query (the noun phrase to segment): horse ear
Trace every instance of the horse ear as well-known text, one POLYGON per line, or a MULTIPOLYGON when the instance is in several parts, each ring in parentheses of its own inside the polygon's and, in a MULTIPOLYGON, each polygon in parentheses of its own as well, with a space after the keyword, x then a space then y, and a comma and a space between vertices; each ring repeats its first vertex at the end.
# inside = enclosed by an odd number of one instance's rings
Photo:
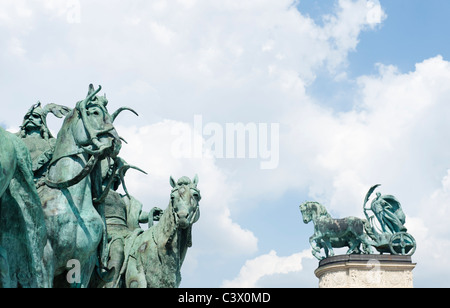
POLYGON ((170 176, 170 184, 172 188, 175 188, 176 186, 176 181, 172 178, 174 177, 170 176))
POLYGON ((193 183, 196 187, 197 186, 199 179, 198 180, 198 175, 196 174, 193 179, 193 183))
POLYGON ((94 84, 90 84, 89 86, 89 90, 87 96, 88 98, 93 92, 94 94, 95 89, 93 85, 94 84))

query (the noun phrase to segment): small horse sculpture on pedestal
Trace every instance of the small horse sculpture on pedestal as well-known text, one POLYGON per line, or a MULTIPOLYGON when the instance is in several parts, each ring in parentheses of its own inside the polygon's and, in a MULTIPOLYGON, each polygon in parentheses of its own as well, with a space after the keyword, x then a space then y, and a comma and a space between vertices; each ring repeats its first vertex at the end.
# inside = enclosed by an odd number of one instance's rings
POLYGON ((336 219, 332 218, 323 205, 317 202, 306 202, 300 205, 300 210, 302 214, 304 223, 306 224, 313 220, 314 226, 314 233, 309 239, 312 249, 312 254, 319 260, 326 258, 319 255, 322 248, 325 250, 325 257, 334 256, 333 248, 349 247, 347 254, 357 253, 361 253, 361 244, 362 246, 362 252, 368 254, 372 253, 371 245, 376 243, 367 235, 372 232, 371 228, 367 220, 354 217, 349 217, 341 219, 336 219))

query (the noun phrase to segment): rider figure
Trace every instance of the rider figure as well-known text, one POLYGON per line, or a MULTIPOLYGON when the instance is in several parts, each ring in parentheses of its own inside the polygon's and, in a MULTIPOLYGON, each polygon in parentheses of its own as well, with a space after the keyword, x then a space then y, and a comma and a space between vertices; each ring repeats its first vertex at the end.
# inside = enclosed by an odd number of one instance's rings
POLYGON ((46 124, 46 115, 43 109, 40 102, 31 107, 31 108, 26 114, 21 127, 20 136, 27 147, 29 149, 32 161, 33 171, 35 177, 35 181, 39 180, 45 173, 52 156, 56 141, 56 140, 52 135, 46 124))
POLYGON ((381 196, 381 193, 377 192, 376 197, 371 204, 371 209, 380 223, 383 232, 397 233, 398 232, 404 232, 407 230, 404 225, 405 222, 403 213, 401 209, 400 203, 392 196, 381 196))
POLYGON ((34 175, 34 179, 36 183, 45 176, 49 164, 52 158, 56 142, 56 140, 52 135, 47 125, 46 117, 50 111, 59 118, 60 118, 67 114, 70 110, 69 108, 54 104, 45 105, 44 109, 39 101, 29 109, 25 116, 18 135, 29 149, 32 161, 32 168, 34 175))
POLYGON ((143 232, 139 223, 148 223, 148 227, 152 226, 154 221, 158 221, 164 211, 155 207, 149 213, 142 210, 143 206, 141 202, 129 195, 122 195, 115 191, 119 185, 118 179, 113 188, 106 197, 104 204, 104 210, 107 228, 108 238, 108 253, 109 251, 108 270, 115 269, 113 280, 106 284, 106 288, 115 288, 120 287, 120 277, 126 266, 129 255, 129 250, 137 236, 143 232))

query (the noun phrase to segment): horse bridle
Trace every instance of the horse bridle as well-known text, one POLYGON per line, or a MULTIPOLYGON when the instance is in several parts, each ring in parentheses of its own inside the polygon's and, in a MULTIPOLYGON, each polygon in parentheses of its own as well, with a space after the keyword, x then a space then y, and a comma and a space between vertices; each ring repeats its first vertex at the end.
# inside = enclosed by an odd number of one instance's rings
MULTIPOLYGON (((108 133, 115 128, 112 126, 102 131, 95 131, 88 122, 87 118, 86 109, 87 103, 89 102, 101 91, 102 87, 100 85, 98 89, 93 92, 83 101, 78 103, 76 107, 88 135, 88 138, 92 145, 96 146, 98 150, 91 150, 86 147, 88 146, 82 146, 79 150, 60 157, 51 163, 52 166, 61 159, 65 157, 78 156, 85 153, 91 155, 88 161, 80 173, 73 178, 69 180, 61 182, 54 182, 45 177, 43 184, 37 186, 41 186, 44 184, 51 188, 58 189, 65 189, 75 185, 82 181, 87 176, 92 172, 100 157, 106 149, 112 146, 112 141, 106 145, 101 145, 98 139, 98 135, 108 133)), ((114 164, 114 169, 113 176, 109 179, 106 187, 102 194, 99 198, 94 199, 94 203, 101 203, 106 197, 107 193, 113 182, 113 178, 116 170, 116 164, 114 164)))
MULTIPOLYGON (((192 213, 192 217, 191 215, 188 221, 189 225, 192 225, 194 222, 195 217, 196 217, 199 210, 199 202, 201 198, 200 193, 200 191, 195 187, 190 187, 190 186, 187 188, 195 190, 196 194, 197 193, 199 197, 199 199, 194 201, 196 201, 195 209, 192 213)), ((178 215, 176 215, 175 211, 175 207, 173 205, 173 199, 171 199, 172 205, 172 209, 173 213, 177 216, 175 216, 177 218, 176 222, 178 226, 178 215)), ((176 187, 172 189, 171 194, 178 191, 180 187, 176 187)), ((188 186, 187 184, 186 186, 188 186)))
MULTIPOLYGON (((169 238, 165 246, 169 246, 172 242, 174 236, 179 227, 179 218, 176 211, 175 212, 174 201, 171 197, 171 199, 170 203, 172 210, 172 214, 174 218, 175 224, 172 233, 169 238)), ((201 198, 200 193, 200 191, 195 187, 189 187, 189 189, 193 189, 198 193, 199 197, 199 199, 194 201, 196 201, 195 209, 196 210, 192 211, 192 215, 189 217, 188 224, 190 227, 195 222, 194 220, 197 216, 199 209, 199 203, 201 198)), ((180 187, 176 187, 172 189, 171 194, 178 191, 180 187)), ((192 242, 188 243, 188 247, 192 246, 192 242)))

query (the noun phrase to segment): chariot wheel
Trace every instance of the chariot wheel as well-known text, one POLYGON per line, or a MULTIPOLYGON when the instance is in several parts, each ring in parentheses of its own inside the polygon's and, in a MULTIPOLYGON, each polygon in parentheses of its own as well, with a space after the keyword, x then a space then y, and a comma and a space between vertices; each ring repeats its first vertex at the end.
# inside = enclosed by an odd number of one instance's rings
POLYGON ((389 245, 390 250, 393 255, 406 255, 410 256, 413 255, 416 249, 416 242, 413 236, 408 233, 404 232, 400 232, 395 234, 390 238, 389 245))

